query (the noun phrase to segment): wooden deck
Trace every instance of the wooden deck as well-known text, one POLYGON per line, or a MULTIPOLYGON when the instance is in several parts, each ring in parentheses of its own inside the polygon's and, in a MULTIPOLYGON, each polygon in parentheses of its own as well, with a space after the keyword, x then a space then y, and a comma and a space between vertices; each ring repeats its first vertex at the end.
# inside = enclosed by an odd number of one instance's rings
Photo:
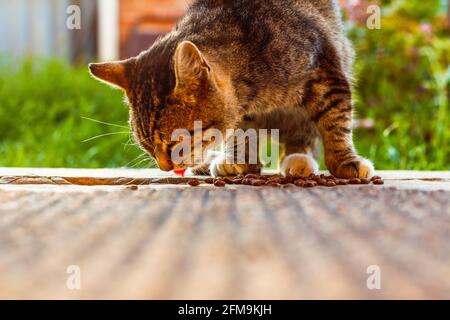
MULTIPOLYGON (((450 298, 450 174, 446 172, 380 172, 387 182, 384 186, 367 185, 308 189, 289 188, 285 189, 230 186, 224 189, 156 184, 141 186, 135 192, 124 186, 28 185, 0 184, 0 298, 50 298, 71 299, 86 298, 207 299, 226 298, 232 299, 403 298, 450 298), (366 283, 368 266, 377 266, 381 272, 381 290, 369 290, 366 283), (67 286, 69 265, 79 267, 81 274, 81 290, 70 290, 67 286)), ((154 170, 126 170, 0 169, 0 176, 128 177, 135 178, 160 178, 165 176, 154 170)))

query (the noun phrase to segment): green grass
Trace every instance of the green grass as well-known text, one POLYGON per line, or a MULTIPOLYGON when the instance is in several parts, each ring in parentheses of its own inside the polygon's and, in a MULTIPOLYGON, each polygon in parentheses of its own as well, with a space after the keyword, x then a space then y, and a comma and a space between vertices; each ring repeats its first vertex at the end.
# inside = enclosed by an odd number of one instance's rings
MULTIPOLYGON (((151 164, 147 161, 139 162, 143 158, 136 158, 143 153, 136 147, 128 144, 130 136, 127 129, 128 111, 123 101, 122 93, 97 82, 89 76, 86 67, 75 68, 58 61, 36 62, 27 61, 12 67, 0 63, 0 166, 31 167, 70 167, 79 168, 124 167, 146 167, 151 164), (111 126, 85 119, 84 117, 119 125, 111 126), (105 134, 105 136, 90 140, 91 138, 105 134)), ((449 139, 448 102, 445 89, 439 91, 441 95, 435 95, 426 106, 419 103, 406 104, 395 112, 385 112, 392 109, 365 109, 364 90, 359 89, 361 97, 358 107, 360 115, 375 119, 375 129, 358 129, 355 134, 356 145, 360 153, 374 161, 378 169, 414 169, 449 170, 449 139)), ((380 94, 378 98, 380 103, 396 108, 393 98, 380 94)), ((429 79, 430 85, 437 85, 438 79, 429 79)), ((390 85, 381 82, 380 87, 390 85)), ((387 91, 391 94, 395 88, 387 91)))
MULTIPOLYGON (((391 13, 384 16, 381 30, 369 30, 365 28, 352 28, 351 33, 353 41, 356 45, 358 56, 355 70, 357 82, 357 98, 356 108, 360 117, 373 119, 375 123, 373 130, 357 130, 355 139, 361 153, 375 161, 377 167, 387 169, 444 170, 450 170, 450 133, 449 104, 450 74, 450 38, 445 27, 445 16, 433 16, 420 21, 418 17, 412 18, 404 14, 391 13), (433 28, 433 33, 428 33, 422 30, 424 22, 433 28)), ((400 2, 407 7, 410 2, 400 2)))
POLYGON ((35 167, 79 167, 90 168, 132 166, 138 161, 133 161, 141 152, 136 147, 127 145, 130 137, 127 127, 128 108, 123 102, 122 93, 107 87, 90 78, 86 67, 74 68, 58 61, 36 62, 28 61, 12 67, 5 64, 0 67, 0 166, 35 167), (83 117, 116 124, 123 127, 110 126, 84 119, 83 117), (85 142, 83 141, 104 134, 112 134, 107 136, 85 142), (123 132, 119 134, 111 133, 123 132))

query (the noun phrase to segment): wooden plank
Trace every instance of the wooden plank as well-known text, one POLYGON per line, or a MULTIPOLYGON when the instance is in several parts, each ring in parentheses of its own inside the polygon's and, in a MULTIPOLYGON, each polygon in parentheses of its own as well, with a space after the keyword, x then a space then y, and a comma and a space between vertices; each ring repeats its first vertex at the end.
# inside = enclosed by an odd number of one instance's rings
MULTIPOLYGON (((448 184, 445 173, 395 173, 384 175, 393 177, 390 186, 353 186, 334 188, 297 189, 257 188, 245 186, 221 188, 199 187, 145 186, 134 192, 123 187, 23 186, 16 188, 0 185, 0 298, 54 298, 77 299, 81 298, 220 299, 305 299, 328 298, 350 299, 359 298, 375 299, 386 298, 450 298, 450 191, 416 188, 410 183, 448 184), (66 285, 67 268, 73 264, 81 269, 81 290, 69 290, 66 285), (381 290, 369 290, 366 285, 368 266, 377 265, 381 271, 381 290), (435 180, 408 180, 415 177, 435 180), (405 190, 401 183, 410 185, 405 190)), ((15 174, 22 170, 27 173, 79 175, 83 171, 101 177, 128 176, 162 177, 155 171, 100 171, 13 169, 0 169, 0 173, 15 174)))

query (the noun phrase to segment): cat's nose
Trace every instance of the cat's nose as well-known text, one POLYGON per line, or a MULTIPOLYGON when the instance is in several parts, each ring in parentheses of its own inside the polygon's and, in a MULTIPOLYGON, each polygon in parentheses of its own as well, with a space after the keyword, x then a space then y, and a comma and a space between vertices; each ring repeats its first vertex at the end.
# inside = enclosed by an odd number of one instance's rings
POLYGON ((157 162, 160 169, 167 172, 172 171, 174 168, 172 161, 163 153, 157 153, 155 156, 157 162))

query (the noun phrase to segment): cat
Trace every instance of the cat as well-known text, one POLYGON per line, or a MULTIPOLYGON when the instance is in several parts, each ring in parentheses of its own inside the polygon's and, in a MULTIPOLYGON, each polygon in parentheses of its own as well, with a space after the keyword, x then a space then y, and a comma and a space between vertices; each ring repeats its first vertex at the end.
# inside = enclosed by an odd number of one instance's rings
MULTIPOLYGON (((162 170, 183 169, 183 165, 176 165, 170 160, 174 144, 171 140, 171 133, 178 128, 193 129, 194 121, 201 120, 205 128, 213 127, 223 131, 230 128, 276 128, 280 130, 280 141, 284 146, 284 153, 280 158, 280 170, 283 175, 304 176, 317 172, 319 167, 313 155, 320 137, 323 143, 325 163, 331 174, 341 178, 369 178, 374 175, 374 167, 371 162, 356 153, 352 138, 352 67, 354 54, 350 41, 345 37, 338 3, 334 0, 195 0, 173 30, 136 57, 121 61, 89 64, 89 70, 94 77, 124 90, 130 105, 130 126, 136 140, 144 150, 154 157, 162 170)), ((230 164, 225 161, 227 155, 223 153, 193 169, 194 173, 221 176, 251 173, 259 173, 262 164, 230 164)))

